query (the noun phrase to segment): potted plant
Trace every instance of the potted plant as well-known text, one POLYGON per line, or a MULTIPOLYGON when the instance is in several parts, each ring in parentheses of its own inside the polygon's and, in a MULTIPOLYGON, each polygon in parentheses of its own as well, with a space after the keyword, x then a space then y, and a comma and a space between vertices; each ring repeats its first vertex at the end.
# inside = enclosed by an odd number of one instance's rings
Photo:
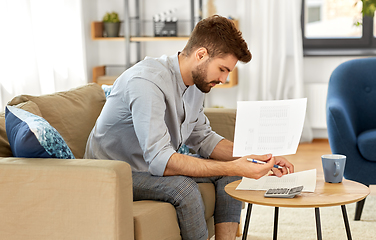
POLYGON ((120 26, 120 21, 117 13, 115 12, 108 13, 108 11, 104 16, 102 22, 103 20, 103 24, 104 36, 107 37, 117 37, 119 36, 120 26))
MULTIPOLYGON (((373 18, 376 10, 376 0, 359 0, 355 3, 354 7, 355 6, 360 3, 362 4, 362 9, 361 14, 362 12, 362 17, 366 17, 367 16, 373 18)), ((357 20, 354 24, 355 26, 359 26, 362 25, 362 20, 357 20)))
POLYGON ((376 0, 361 0, 361 1, 363 4, 362 12, 364 16, 365 15, 368 16, 373 17, 376 10, 376 0))

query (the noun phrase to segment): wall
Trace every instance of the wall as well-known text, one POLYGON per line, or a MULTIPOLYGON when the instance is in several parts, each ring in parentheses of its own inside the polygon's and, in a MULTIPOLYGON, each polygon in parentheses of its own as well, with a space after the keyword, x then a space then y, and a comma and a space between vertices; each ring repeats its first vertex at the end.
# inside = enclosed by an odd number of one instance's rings
POLYGON ((84 29, 85 44, 86 50, 85 48, 86 62, 86 76, 89 82, 91 82, 92 76, 92 68, 98 65, 98 59, 100 59, 98 45, 95 41, 91 40, 91 27, 90 29, 91 22, 97 19, 97 1, 95 0, 82 0, 83 21, 84 29))

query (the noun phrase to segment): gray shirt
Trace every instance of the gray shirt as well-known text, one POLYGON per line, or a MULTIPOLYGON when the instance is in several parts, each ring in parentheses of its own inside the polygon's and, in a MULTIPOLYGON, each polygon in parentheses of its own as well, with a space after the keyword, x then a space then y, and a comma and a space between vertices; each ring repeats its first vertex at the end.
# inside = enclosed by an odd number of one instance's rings
POLYGON ((195 85, 187 87, 184 83, 179 69, 178 54, 169 57, 165 56, 158 58, 146 58, 131 68, 127 70, 115 81, 113 88, 89 137, 84 158, 109 159, 125 161, 131 165, 133 171, 148 171, 154 175, 163 176, 166 165, 171 155, 177 151, 183 143, 187 145, 205 158, 209 156, 222 137, 212 131, 208 120, 203 111, 204 94, 195 85))

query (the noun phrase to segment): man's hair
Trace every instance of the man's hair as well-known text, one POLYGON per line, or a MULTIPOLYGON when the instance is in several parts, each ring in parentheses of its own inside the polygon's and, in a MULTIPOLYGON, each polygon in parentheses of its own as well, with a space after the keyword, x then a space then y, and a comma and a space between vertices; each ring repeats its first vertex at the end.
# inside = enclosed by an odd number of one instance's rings
POLYGON ((251 60, 252 56, 245 41, 242 36, 242 33, 236 28, 234 23, 230 20, 226 18, 217 15, 213 15, 198 22, 196 26, 192 32, 187 44, 184 49, 183 52, 188 56, 194 51, 199 48, 202 47, 206 48, 208 52, 210 58, 218 57, 222 57, 229 54, 233 54, 239 61, 246 63, 251 60))

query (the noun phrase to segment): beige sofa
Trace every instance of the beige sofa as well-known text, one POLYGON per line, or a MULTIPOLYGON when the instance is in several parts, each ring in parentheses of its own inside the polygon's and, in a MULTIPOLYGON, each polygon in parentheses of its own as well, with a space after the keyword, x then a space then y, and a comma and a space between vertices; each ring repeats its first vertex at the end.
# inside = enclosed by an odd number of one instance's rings
MULTIPOLYGON (((133 201, 131 170, 127 163, 120 161, 82 159, 84 152, 87 138, 106 100, 104 93, 99 85, 90 84, 64 92, 40 96, 32 96, 24 95, 16 97, 10 101, 8 105, 14 105, 44 118, 60 133, 72 151, 76 158, 67 160, 56 159, 16 158, 12 156, 5 130, 4 112, 0 114, 0 239, 88 239, 92 240, 115 239, 123 240, 134 239, 142 240, 151 239, 155 240, 162 239, 181 239, 174 207, 168 203, 152 201, 133 201)), ((206 113, 212 124, 213 129, 227 138, 233 139, 235 120, 235 110, 223 109, 206 109, 206 113)), ((205 214, 210 235, 214 234, 213 216, 215 200, 215 191, 212 183, 199 184, 205 205, 205 214)))

